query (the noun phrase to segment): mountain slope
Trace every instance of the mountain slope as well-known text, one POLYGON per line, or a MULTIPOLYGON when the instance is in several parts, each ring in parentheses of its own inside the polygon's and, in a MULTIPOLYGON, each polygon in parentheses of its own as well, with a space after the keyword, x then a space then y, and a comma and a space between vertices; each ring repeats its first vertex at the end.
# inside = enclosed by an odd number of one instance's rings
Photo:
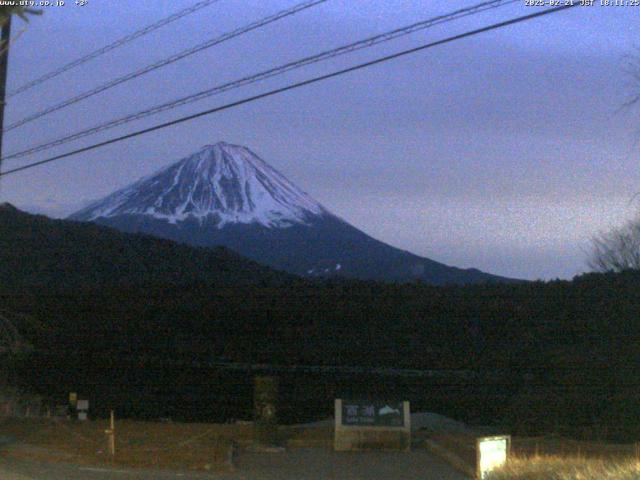
POLYGON ((27 214, 8 204, 2 204, 0 208, 0 290, 9 291, 44 288, 59 291, 89 290, 104 286, 184 285, 195 283, 230 286, 251 284, 262 285, 276 285, 293 279, 287 274, 277 272, 241 257, 235 253, 223 248, 213 249, 196 248, 144 235, 131 235, 100 226, 60 220, 52 220, 43 216, 27 214))
POLYGON ((374 239, 334 215, 288 180, 247 148, 222 142, 205 147, 200 151, 94 203, 69 218, 74 220, 95 222, 128 232, 141 232, 197 246, 225 246, 260 263, 299 275, 316 277, 330 275, 386 281, 422 281, 434 284, 496 282, 510 280, 471 269, 458 269, 401 250, 374 239))

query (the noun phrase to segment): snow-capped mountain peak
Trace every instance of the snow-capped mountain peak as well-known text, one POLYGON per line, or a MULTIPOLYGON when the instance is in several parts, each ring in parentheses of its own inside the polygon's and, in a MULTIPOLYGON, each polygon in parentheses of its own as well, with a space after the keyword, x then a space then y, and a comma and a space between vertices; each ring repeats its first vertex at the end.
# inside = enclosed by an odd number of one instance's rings
POLYGON ((240 223, 245 224, 257 223, 267 227, 285 227, 295 224, 305 224, 311 217, 329 214, 320 204, 289 181, 285 177, 247 148, 222 142, 207 146, 194 154, 100 200, 73 215, 73 219, 91 221, 96 219, 128 215, 141 215, 176 223, 192 218, 201 222, 214 223, 219 229, 226 224, 240 223))
POLYGON ((262 264, 298 275, 316 277, 338 276, 370 280, 411 281, 418 279, 437 284, 488 282, 506 280, 475 270, 462 270, 398 249, 373 238, 328 211, 247 148, 221 142, 214 145, 207 145, 197 152, 90 205, 69 217, 73 220, 88 221, 130 233, 141 233, 200 247, 226 247, 262 264))

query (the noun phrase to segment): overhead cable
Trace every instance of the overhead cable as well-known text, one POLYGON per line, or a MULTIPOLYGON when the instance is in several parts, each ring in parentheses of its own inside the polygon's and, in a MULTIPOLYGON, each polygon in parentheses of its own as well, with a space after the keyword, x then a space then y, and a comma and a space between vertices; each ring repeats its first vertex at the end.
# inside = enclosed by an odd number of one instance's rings
POLYGON ((30 115, 7 126, 2 132, 7 132, 86 99, 124 83, 202 51, 257 29, 304 10, 325 2, 329 0, 307 0, 292 7, 214 38, 154 63, 112 80, 99 86, 30 115))
POLYGON ((104 141, 45 159, 2 172, 0 176, 4 176, 33 168, 105 146, 143 135, 198 118, 206 116, 265 98, 326 80, 412 54, 434 47, 479 34, 566 10, 581 5, 578 3, 574 3, 541 11, 494 24, 416 47, 343 69, 292 84, 217 107, 186 116, 104 141))
POLYGON ((279 75, 299 68, 370 47, 385 42, 445 23, 492 9, 519 2, 521 0, 492 0, 481 3, 443 15, 441 15, 381 34, 291 62, 248 76, 207 89, 203 91, 160 104, 153 107, 106 122, 54 140, 48 141, 21 151, 14 152, 5 156, 1 161, 22 157, 48 149, 147 117, 185 105, 231 90, 279 75))
POLYGON ((118 48, 173 22, 219 1, 220 0, 203 0, 191 6, 121 38, 103 47, 89 53, 72 61, 33 80, 26 83, 15 89, 8 92, 7 97, 8 98, 30 89, 64 73, 83 64, 108 52, 118 48))

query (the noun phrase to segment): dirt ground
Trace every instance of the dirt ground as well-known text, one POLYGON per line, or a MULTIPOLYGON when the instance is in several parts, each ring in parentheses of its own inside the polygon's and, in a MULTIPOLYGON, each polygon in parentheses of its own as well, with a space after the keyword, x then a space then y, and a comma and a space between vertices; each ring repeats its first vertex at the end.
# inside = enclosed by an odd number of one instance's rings
POLYGON ((51 462, 61 462, 99 466, 166 469, 190 471, 224 470, 230 468, 233 445, 250 444, 253 434, 251 425, 222 425, 139 422, 125 420, 116 422, 116 455, 110 456, 106 432, 109 427, 107 421, 89 421, 83 422, 55 419, 9 419, 0 422, 0 444, 3 454, 17 458, 51 462))
POLYGON ((112 459, 107 450, 106 421, 83 422, 47 419, 4 419, 0 424, 0 479, 5 480, 107 480, 118 478, 146 480, 166 478, 238 480, 267 479, 329 479, 424 479, 461 480, 465 478, 440 459, 432 455, 418 445, 410 452, 380 452, 340 453, 332 451, 333 429, 327 421, 314 426, 280 427, 276 438, 284 448, 263 450, 254 448, 254 432, 251 424, 182 424, 122 421, 116 421, 116 456, 112 459), (229 460, 233 451, 233 465, 229 460))
MULTIPOLYGON (((346 479, 424 479, 460 480, 469 478, 426 448, 427 440, 436 441, 472 464, 477 432, 433 414, 417 414, 411 452, 336 452, 332 451, 333 427, 330 420, 304 425, 280 427, 274 437, 283 448, 262 450, 255 448, 255 433, 252 424, 184 424, 120 420, 116 422, 116 456, 111 458, 107 446, 107 421, 77 421, 48 419, 0 419, 0 480, 107 480, 118 478, 147 480, 167 478, 236 480, 271 479, 346 479)), ((512 448, 516 456, 551 455, 589 457, 628 457, 637 453, 634 445, 612 445, 581 442, 558 438, 514 438, 512 448)))

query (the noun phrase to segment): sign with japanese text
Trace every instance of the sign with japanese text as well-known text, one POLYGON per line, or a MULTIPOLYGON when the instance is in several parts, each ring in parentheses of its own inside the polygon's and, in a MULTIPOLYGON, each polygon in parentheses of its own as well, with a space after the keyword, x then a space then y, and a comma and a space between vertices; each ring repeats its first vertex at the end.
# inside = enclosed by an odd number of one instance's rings
POLYGON ((404 410, 402 401, 393 401, 389 402, 379 401, 357 400, 344 400, 342 403, 342 425, 347 426, 359 426, 357 427, 372 426, 403 427, 404 423, 404 410))

